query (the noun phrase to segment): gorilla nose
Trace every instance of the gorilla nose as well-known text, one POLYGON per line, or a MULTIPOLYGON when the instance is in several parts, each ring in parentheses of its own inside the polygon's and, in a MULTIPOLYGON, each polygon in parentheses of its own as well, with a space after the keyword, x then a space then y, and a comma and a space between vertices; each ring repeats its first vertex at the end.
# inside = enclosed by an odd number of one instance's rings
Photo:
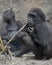
POLYGON ((28 26, 30 27, 34 27, 34 26, 33 22, 28 22, 28 26))

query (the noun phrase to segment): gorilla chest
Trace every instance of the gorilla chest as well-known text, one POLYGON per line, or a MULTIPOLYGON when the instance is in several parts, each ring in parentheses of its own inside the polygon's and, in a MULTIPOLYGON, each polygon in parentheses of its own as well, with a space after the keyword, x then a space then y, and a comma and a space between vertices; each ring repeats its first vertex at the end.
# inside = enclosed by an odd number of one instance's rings
POLYGON ((38 35, 43 35, 43 37, 45 33, 47 36, 48 32, 48 27, 44 24, 38 24, 36 25, 35 26, 35 30, 37 35, 40 36, 38 35))
POLYGON ((35 25, 35 28, 36 34, 35 34, 37 38, 40 42, 41 43, 47 44, 49 41, 49 37, 48 26, 47 28, 46 24, 39 24, 35 25))
POLYGON ((11 37, 17 32, 18 28, 18 26, 16 25, 11 25, 7 27, 9 37, 11 37))

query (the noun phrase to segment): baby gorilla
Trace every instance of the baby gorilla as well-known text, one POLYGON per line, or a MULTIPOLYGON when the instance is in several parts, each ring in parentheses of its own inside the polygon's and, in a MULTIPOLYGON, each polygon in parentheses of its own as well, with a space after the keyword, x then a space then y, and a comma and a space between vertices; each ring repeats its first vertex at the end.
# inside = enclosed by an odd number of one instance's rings
MULTIPOLYGON (((15 13, 10 9, 11 10, 6 10, 3 14, 3 23, 7 24, 6 25, 5 28, 6 26, 6 32, 4 31, 2 35, 1 35, 4 42, 4 43, 8 43, 6 42, 9 41, 10 38, 20 29, 22 25, 20 21, 16 21, 15 18, 15 13)), ((15 51, 19 49, 21 45, 19 40, 18 42, 16 38, 8 45, 11 47, 11 51, 15 51)))

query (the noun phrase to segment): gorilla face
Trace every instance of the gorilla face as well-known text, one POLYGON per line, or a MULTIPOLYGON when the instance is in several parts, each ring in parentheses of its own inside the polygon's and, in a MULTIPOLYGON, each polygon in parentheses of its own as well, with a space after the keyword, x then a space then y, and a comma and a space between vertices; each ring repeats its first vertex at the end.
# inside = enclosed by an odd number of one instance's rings
POLYGON ((37 19, 37 14, 36 13, 32 14, 34 13, 29 13, 28 16, 28 22, 27 29, 31 34, 34 30, 35 24, 35 22, 37 19))
POLYGON ((4 22, 10 24, 14 19, 15 21, 15 14, 12 10, 8 10, 3 13, 3 18, 4 22))
POLYGON ((46 22, 45 14, 43 12, 40 8, 33 8, 29 11, 28 16, 28 20, 31 24, 31 25, 35 26, 33 25, 40 24, 46 22))
POLYGON ((46 20, 46 19, 44 14, 42 10, 38 8, 34 8, 30 10, 28 14, 28 18, 27 16, 28 20, 27 30, 30 32, 34 32, 32 31, 36 28, 34 27, 37 26, 37 24, 41 24, 47 21, 46 20))

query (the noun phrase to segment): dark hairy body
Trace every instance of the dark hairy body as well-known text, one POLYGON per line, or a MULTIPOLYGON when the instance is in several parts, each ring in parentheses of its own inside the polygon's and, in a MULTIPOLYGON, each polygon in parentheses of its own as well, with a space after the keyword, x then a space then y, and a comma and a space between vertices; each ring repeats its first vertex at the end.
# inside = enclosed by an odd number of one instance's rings
MULTIPOLYGON (((34 28, 34 32, 30 33, 28 30, 27 32, 31 37, 31 38, 34 42, 34 46, 35 46, 33 51, 37 58, 42 59, 40 58, 44 58, 48 59, 52 57, 52 53, 50 52, 52 52, 51 47, 52 49, 52 40, 51 42, 52 38, 52 33, 51 29, 52 27, 49 22, 46 21, 46 19, 45 15, 41 9, 37 8, 34 8, 30 10, 28 16, 28 22, 29 20, 28 24, 29 23, 27 27, 28 29, 28 27, 33 28, 34 28)), ((26 28, 26 30, 27 30, 27 29, 26 28)))
MULTIPOLYGON (((28 18, 28 23, 27 26, 25 27, 25 30, 24 30, 26 34, 26 36, 22 37, 23 41, 25 41, 24 46, 21 50, 19 50, 19 52, 16 53, 16 56, 21 56, 27 52, 27 49, 29 49, 29 51, 33 51, 33 53, 35 54, 36 58, 40 59, 45 58, 48 59, 52 57, 52 51, 51 48, 52 48, 52 43, 51 43, 52 41, 51 40, 52 40, 52 32, 51 29, 52 27, 50 26, 50 24, 46 21, 46 18, 45 15, 43 12, 40 8, 34 8, 29 11, 27 19, 28 18), (30 41, 28 39, 30 39, 30 41), (27 46, 25 47, 25 45, 27 46), (29 37, 29 38, 28 38, 29 37), (27 39, 28 38, 28 39, 27 39), (28 41, 29 41, 29 42, 28 41), (26 44, 27 44, 27 45, 26 44), (26 51, 26 52, 25 52, 26 51)), ((24 33, 24 32, 23 33, 24 33)))
MULTIPOLYGON (((6 10, 3 14, 3 23, 7 24, 5 26, 6 31, 3 32, 2 35, 1 35, 4 42, 6 44, 15 33, 22 27, 22 23, 20 21, 16 21, 15 18, 15 13, 10 9, 11 10, 6 10)), ((19 49, 21 45, 20 42, 22 41, 18 41, 16 38, 13 40, 12 41, 9 45, 11 47, 11 51, 15 51, 19 49), (19 42, 19 43, 18 44, 18 42, 19 42)))

